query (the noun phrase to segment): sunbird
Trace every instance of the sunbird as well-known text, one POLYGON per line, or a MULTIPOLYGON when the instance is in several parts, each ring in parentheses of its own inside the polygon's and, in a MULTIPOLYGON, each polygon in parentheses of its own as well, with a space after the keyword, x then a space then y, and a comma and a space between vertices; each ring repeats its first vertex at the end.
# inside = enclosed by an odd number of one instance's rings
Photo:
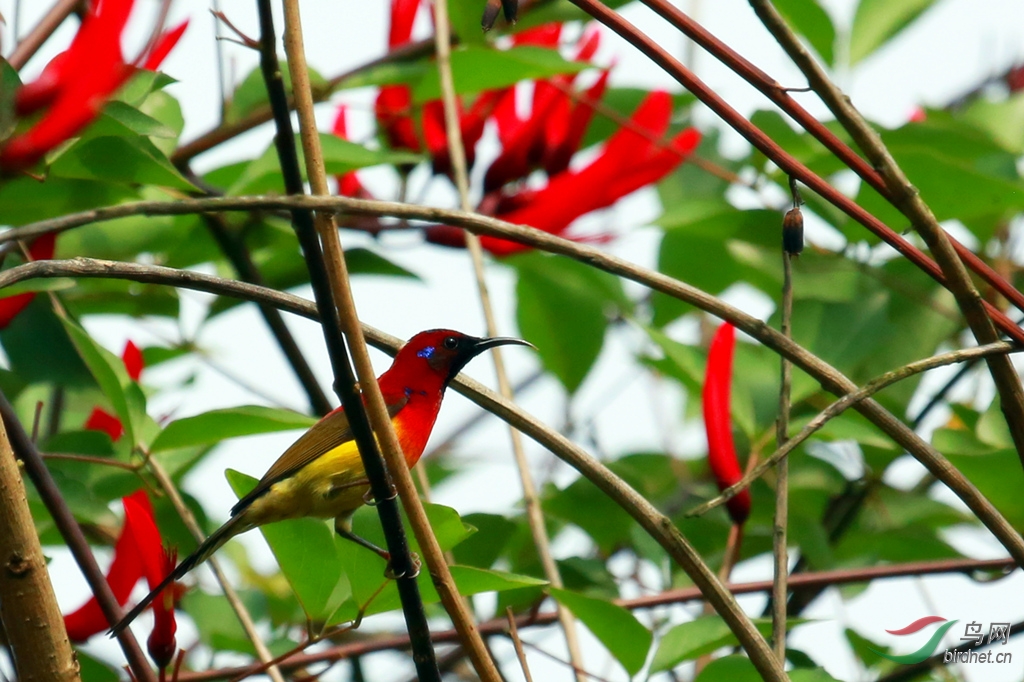
MULTIPOLYGON (((267 523, 303 517, 334 518, 336 533, 388 558, 387 553, 351 532, 351 515, 365 503, 369 488, 368 480, 344 410, 339 407, 318 421, 282 454, 253 489, 231 509, 231 518, 206 539, 112 629, 113 635, 127 627, 166 587, 206 560, 232 537, 267 523)), ((447 386, 469 361, 487 349, 509 344, 532 346, 529 342, 514 338, 477 338, 447 328, 419 332, 401 348, 390 368, 377 379, 407 463, 412 468, 420 459, 432 430, 447 386)))

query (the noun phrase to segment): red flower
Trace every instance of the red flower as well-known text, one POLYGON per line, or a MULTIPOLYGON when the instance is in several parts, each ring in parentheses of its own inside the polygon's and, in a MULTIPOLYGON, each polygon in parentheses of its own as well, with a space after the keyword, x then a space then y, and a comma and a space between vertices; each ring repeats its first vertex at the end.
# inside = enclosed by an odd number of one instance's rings
POLYGON ((128 340, 125 346, 121 357, 128 374, 132 380, 138 381, 144 368, 144 359, 141 351, 132 340, 128 340))
MULTIPOLYGON (((113 442, 117 442, 124 434, 124 427, 119 418, 99 407, 95 407, 83 426, 88 430, 101 431, 106 432, 113 442)), ((130 339, 126 344, 121 357, 129 376, 133 381, 138 381, 144 368, 144 359, 141 351, 130 339)))
MULTIPOLYGON (((9 172, 25 169, 35 164, 48 152, 77 134, 98 116, 107 99, 133 74, 134 68, 125 63, 120 46, 122 33, 135 0, 93 0, 69 49, 52 60, 38 80, 21 87, 16 95, 16 111, 23 115, 48 107, 40 120, 26 132, 6 142, 0 150, 0 167, 9 172)), ((156 68, 180 37, 188 22, 161 36, 144 63, 145 68, 156 68)))
MULTIPOLYGON (((164 669, 172 662, 177 648, 175 636, 176 632, 175 605, 178 598, 175 585, 169 585, 153 601, 152 606, 154 613, 154 627, 147 641, 147 649, 152 659, 160 669, 164 669)), ((166 577, 175 569, 177 562, 177 552, 173 550, 163 552, 164 559, 161 567, 160 580, 166 577)), ((154 584, 150 583, 151 589, 154 584)))
POLYGON ((86 430, 101 431, 107 433, 112 442, 116 442, 124 435, 124 428, 122 423, 118 417, 110 413, 99 407, 95 407, 83 426, 86 430))
MULTIPOLYGON (((36 292, 28 292, 0 299, 0 329, 6 328, 13 320, 19 314, 30 304, 36 295, 36 292)), ((31 242, 28 250, 31 261, 40 260, 48 260, 53 258, 55 247, 55 233, 47 233, 37 238, 31 242)))
MULTIPOLYGON (((372 198, 372 196, 362 185, 357 176, 356 171, 351 171, 342 175, 336 176, 339 195, 358 198, 372 198)), ((347 126, 347 107, 343 104, 338 107, 333 127, 333 134, 344 140, 348 141, 347 126)))
MULTIPOLYGON (((125 511, 125 521, 115 546, 113 559, 107 574, 107 581, 118 603, 123 606, 139 579, 145 575, 150 585, 154 586, 167 575, 166 557, 155 521, 152 507, 145 490, 140 490, 122 499, 125 511)), ((111 626, 102 612, 94 595, 79 609, 63 617, 70 640, 81 642, 111 626)), ((170 614, 170 640, 172 648, 174 630, 173 613, 170 614)), ((161 626, 167 630, 166 622, 161 626)))
MULTIPOLYGON (((124 499, 126 524, 130 529, 142 560, 142 569, 150 589, 154 589, 176 566, 176 552, 167 553, 164 549, 148 498, 144 494, 124 499)), ((160 668, 165 668, 171 661, 176 650, 174 606, 177 598, 175 585, 170 585, 153 601, 154 619, 154 628, 146 644, 151 657, 160 668)))
MULTIPOLYGON (((663 177, 670 172, 695 150, 701 139, 699 131, 690 127, 679 133, 664 147, 652 141, 661 138, 668 129, 671 113, 671 97, 666 92, 653 92, 645 99, 631 117, 631 127, 620 129, 607 142, 601 155, 584 168, 577 171, 566 170, 551 177, 545 187, 537 190, 521 190, 511 195, 492 193, 484 201, 480 211, 510 222, 528 225, 553 234, 563 234, 575 219, 589 212, 609 206, 622 197, 663 177)), ((425 228, 427 241, 452 246, 465 245, 462 230, 444 225, 425 228)), ((485 236, 481 238, 481 245, 494 255, 502 256, 526 250, 527 246, 499 238, 485 236)))
MULTIPOLYGON (((735 329, 730 323, 723 323, 715 333, 709 350, 703 394, 703 410, 709 450, 708 461, 719 488, 723 490, 740 481, 743 475, 736 453, 731 430, 730 400, 733 358, 735 345, 735 329)), ((749 516, 751 501, 749 490, 745 489, 727 501, 727 508, 730 516, 735 524, 742 525, 749 516)))

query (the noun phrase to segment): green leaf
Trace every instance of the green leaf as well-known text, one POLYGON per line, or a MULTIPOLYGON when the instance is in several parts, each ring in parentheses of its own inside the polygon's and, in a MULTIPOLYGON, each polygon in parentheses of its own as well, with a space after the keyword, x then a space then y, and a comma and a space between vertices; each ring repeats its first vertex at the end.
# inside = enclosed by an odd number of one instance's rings
POLYGON ((129 376, 121 359, 95 342, 83 328, 63 315, 58 315, 72 343, 112 406, 124 428, 126 441, 134 446, 145 416, 145 399, 135 383, 129 376))
POLYGON ((622 665, 631 676, 637 674, 643 666, 652 642, 652 633, 638 621, 634 615, 626 609, 611 602, 556 588, 549 588, 551 595, 583 622, 587 627, 622 665))
POLYGON ((103 111, 103 116, 111 118, 138 135, 150 137, 173 138, 177 136, 177 132, 163 123, 124 102, 113 100, 106 105, 103 111))
POLYGON ((458 545, 453 551, 455 559, 458 563, 484 568, 490 568, 498 559, 517 527, 515 522, 501 515, 480 513, 473 513, 462 517, 464 522, 476 528, 476 532, 458 545))
POLYGON ((170 423, 154 441, 150 449, 154 452, 201 445, 214 444, 229 438, 309 428, 318 420, 289 410, 252 405, 215 410, 191 417, 183 418, 170 423))
POLYGON ((88 654, 80 649, 76 649, 75 654, 80 667, 80 674, 82 682, 118 682, 120 679, 118 671, 110 667, 106 664, 88 654))
POLYGON ((828 65, 832 65, 834 57, 833 50, 835 39, 835 30, 828 14, 816 0, 774 0, 773 4, 786 21, 801 35, 806 39, 828 65))
POLYGON ((18 73, 10 65, 7 60, 0 57, 0 140, 5 140, 14 131, 19 117, 15 114, 15 96, 21 83, 18 73))
POLYGON ((92 180, 84 180, 50 177, 44 182, 39 182, 33 178, 20 177, 7 180, 0 184, 0 224, 15 226, 102 206, 112 205, 137 197, 137 193, 130 187, 92 180))
POLYGON ((993 101, 982 96, 972 102, 963 114, 963 119, 986 131, 998 143, 1009 152, 1016 155, 1024 154, 1024 92, 1016 92, 1003 101, 993 101))
MULTIPOLYGON (((589 68, 589 64, 567 61, 555 50, 531 46, 520 46, 505 50, 499 50, 483 45, 468 45, 453 49, 451 56, 451 64, 456 94, 474 94, 485 90, 503 88, 524 80, 542 79, 561 74, 575 73, 589 68)), ((437 69, 423 71, 423 77, 411 87, 414 101, 422 103, 440 98, 441 92, 437 69)))
POLYGON ((850 64, 856 64, 893 38, 933 4, 935 0, 861 0, 857 7, 853 21, 849 51, 850 64))
POLYGON ((704 668, 696 678, 695 682, 759 682, 763 679, 750 660, 744 656, 736 655, 730 655, 712 661, 704 668))
POLYGON ((131 184, 148 184, 190 191, 196 188, 183 177, 158 148, 145 137, 104 136, 80 141, 63 152, 50 166, 50 174, 56 177, 90 180, 94 179, 131 184))
MULTIPOLYGON (((672 627, 661 639, 651 664, 650 674, 670 670, 682 662, 695 659, 713 652, 721 647, 738 645, 738 641, 723 619, 716 615, 709 615, 672 627)), ((764 637, 770 635, 771 629, 770 619, 756 619, 753 624, 764 637)), ((789 628, 807 621, 800 619, 790 619, 786 624, 789 628)))
MULTIPOLYGON (((339 558, 333 532, 324 521, 319 519, 303 518, 262 525, 260 530, 274 554, 282 571, 295 593, 304 611, 311 619, 318 620, 328 617, 351 593, 348 580, 339 558)), ((224 473, 239 499, 254 488, 257 480, 240 472, 229 469, 224 473)))
MULTIPOLYGON (((268 106, 267 88, 260 68, 256 67, 250 71, 235 89, 228 103, 225 113, 225 123, 234 123, 248 115, 261 106, 268 106)), ((315 90, 326 86, 327 82, 321 75, 311 68, 309 74, 311 87, 315 90)), ((286 91, 291 92, 291 75, 286 63, 283 59, 280 63, 280 72, 286 91)))
POLYGON ((6 328, 0 331, 0 338, 11 369, 21 380, 31 383, 53 383, 71 387, 92 385, 92 376, 72 344, 67 333, 57 319, 46 297, 37 297, 6 328))
POLYGON ((517 318, 519 329, 525 338, 537 346, 544 367, 558 378, 571 394, 578 388, 600 353, 608 320, 606 312, 614 312, 614 308, 625 309, 629 307, 620 283, 612 276, 571 260, 534 253, 528 253, 504 260, 517 270, 517 318))
MULTIPOLYGON (((384 164, 392 165, 413 164, 417 163, 423 158, 415 154, 385 150, 374 150, 327 133, 320 133, 320 139, 326 172, 332 175, 342 174, 365 167, 384 164)), ((249 163, 245 170, 226 192, 233 195, 280 193, 283 187, 280 175, 279 161, 274 146, 270 145, 261 156, 249 163)), ((305 179, 305 165, 302 160, 301 146, 296 135, 296 144, 298 151, 300 168, 305 179)))

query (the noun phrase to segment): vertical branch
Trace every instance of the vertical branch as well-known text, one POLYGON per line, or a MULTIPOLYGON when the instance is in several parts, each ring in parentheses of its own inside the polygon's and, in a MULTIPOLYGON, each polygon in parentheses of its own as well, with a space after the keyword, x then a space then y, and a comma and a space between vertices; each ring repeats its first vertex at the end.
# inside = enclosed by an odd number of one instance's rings
MULTIPOLYGON (((304 356, 279 311, 271 306, 257 304, 260 312, 306 393, 313 411, 320 416, 324 416, 333 409, 310 366, 304 356)), ((240 235, 232 235, 221 215, 205 214, 203 218, 209 231, 242 280, 251 284, 264 285, 263 279, 240 235)))
MULTIPOLYGON (((335 390, 342 402, 367 475, 385 536, 412 646, 417 673, 424 682, 439 682, 440 678, 422 600, 415 578, 416 573, 395 498, 395 489, 383 460, 361 396, 358 390, 343 332, 341 312, 348 312, 347 329, 354 349, 361 350, 362 373, 369 367, 369 377, 360 382, 367 391, 371 407, 384 405, 369 361, 358 322, 355 318, 345 265, 331 214, 317 214, 320 225, 315 225, 312 211, 297 209, 292 211, 292 219, 306 262, 335 378, 335 390), (325 248, 332 248, 332 254, 321 252, 320 238, 325 240, 325 248)), ((257 0, 260 23, 261 70, 266 84, 277 131, 275 142, 286 190, 289 194, 302 195, 304 190, 289 110, 289 103, 276 53, 276 40, 270 0, 257 0)), ((296 95, 311 186, 315 193, 326 193, 326 184, 315 121, 296 2, 286 2, 285 7, 291 29, 287 46, 294 90, 296 95)), ((387 444, 394 445, 396 440, 389 421, 385 415, 383 430, 377 432, 387 444)), ((412 484, 401 457, 406 483, 412 484)))
POLYGON ((79 665, 69 642, 63 620, 46 567, 46 562, 28 505, 24 484, 6 431, 0 420, 0 621, 13 662, 17 679, 27 681, 56 680, 66 682, 80 680, 79 665))
MULTIPOLYGON (((264 664, 271 663, 274 658, 257 632, 250 613, 226 577, 217 558, 211 555, 207 562, 244 631, 252 643, 259 659, 264 664)), ((200 544, 206 539, 194 516, 185 503, 178 490, 162 465, 155 459, 151 457, 147 459, 147 464, 160 486, 167 495, 177 513, 192 536, 200 544)), ((275 682, 285 682, 280 669, 275 665, 267 665, 266 674, 275 682)))
MULTIPOLYGON (((445 117, 446 133, 453 172, 462 210, 469 212, 474 210, 469 197, 468 173, 450 60, 451 41, 446 0, 435 0, 435 45, 445 117)), ((563 584, 558 567, 554 561, 539 499, 526 457, 521 435, 515 428, 510 426, 511 445, 523 489, 524 503, 531 532, 546 579, 556 588, 562 588, 563 584)), ((465 240, 472 262, 488 336, 499 336, 486 278, 483 253, 479 237, 466 231, 465 240)), ((574 619, 570 611, 556 602, 560 625, 564 633, 567 648, 577 682, 585 682, 581 653, 574 619)), ((499 347, 492 351, 499 392, 506 399, 513 400, 514 396, 499 347)))
MULTIPOLYGON (((12 406, 2 391, 0 391, 0 412, 9 442, 52 517, 57 528, 82 572, 108 623, 116 623, 122 618, 123 612, 97 563, 85 536, 60 493, 52 476, 19 420, 12 406)), ((138 682, 157 682, 155 677, 138 643, 130 629, 124 629, 117 637, 132 673, 138 682)))
MULTIPOLYGON (((788 579, 789 563, 787 542, 788 522, 788 457, 783 457, 776 465, 776 500, 773 528, 773 545, 774 571, 772 595, 772 625, 774 650, 781 666, 785 664, 786 648, 788 579)), ((791 337, 793 299, 792 276, 792 258, 801 252, 803 245, 803 229, 800 199, 795 178, 790 177, 790 187, 794 206, 784 217, 782 235, 782 251, 783 277, 781 317, 781 334, 787 338, 791 337)), ((787 358, 781 356, 779 410, 776 425, 776 447, 783 447, 788 440, 790 408, 792 364, 787 358)))
MULTIPOLYGON (((931 210, 891 155, 878 134, 803 47, 769 0, 749 0, 755 12, 775 38, 806 77, 810 85, 855 141, 872 165, 881 175, 889 194, 887 199, 908 218, 926 243, 941 271, 960 309, 979 345, 985 345, 999 340, 999 335, 979 293, 945 230, 940 226, 931 210)), ((1024 466, 1024 388, 1009 356, 992 356, 986 361, 1000 397, 1000 406, 1007 423, 1020 460, 1024 466)))

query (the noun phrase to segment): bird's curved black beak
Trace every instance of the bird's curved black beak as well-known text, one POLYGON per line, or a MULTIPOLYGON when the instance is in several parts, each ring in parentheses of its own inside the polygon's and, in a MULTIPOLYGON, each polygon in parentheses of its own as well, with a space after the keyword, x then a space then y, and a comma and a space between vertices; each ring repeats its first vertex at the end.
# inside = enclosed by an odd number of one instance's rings
POLYGON ((519 345, 528 347, 537 350, 534 345, 524 340, 512 337, 495 337, 491 338, 483 338, 475 339, 471 346, 471 351, 474 356, 492 348, 504 345, 519 345))
POLYGON ((489 349, 504 345, 519 345, 537 349, 534 345, 524 340, 511 337, 504 337, 484 338, 468 337, 466 343, 452 363, 449 372, 445 385, 449 382, 475 357, 489 349))

